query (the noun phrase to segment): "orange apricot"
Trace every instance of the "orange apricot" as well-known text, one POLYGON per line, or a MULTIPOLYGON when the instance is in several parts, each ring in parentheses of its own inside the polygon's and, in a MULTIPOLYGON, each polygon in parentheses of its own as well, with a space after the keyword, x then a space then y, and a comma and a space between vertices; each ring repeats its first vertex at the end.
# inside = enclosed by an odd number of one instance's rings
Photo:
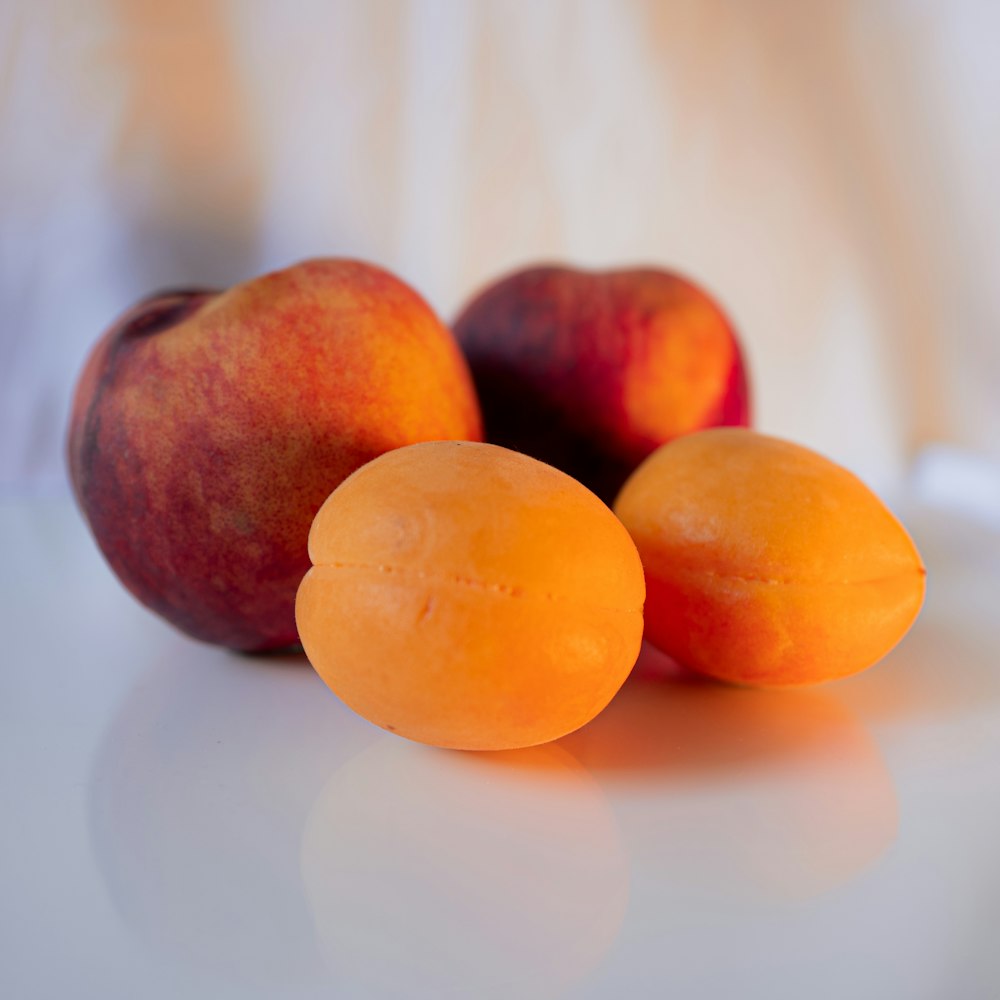
POLYGON ((509 749, 539 744, 562 736, 591 720, 615 695, 637 658, 642 636, 643 571, 637 551, 621 523, 597 497, 571 477, 536 460, 501 447, 467 442, 432 442, 394 449, 363 466, 334 490, 315 518, 309 537, 310 568, 299 588, 296 607, 298 631, 309 659, 324 681, 352 709, 381 727, 420 742, 461 749, 509 749))
POLYGON ((869 489, 850 472, 806 448, 744 429, 726 428, 700 432, 676 440, 651 455, 624 484, 614 508, 635 541, 643 561, 647 586, 645 638, 686 666, 721 680, 750 685, 779 686, 817 683, 856 673, 879 661, 903 636, 919 614, 925 591, 925 570, 915 545, 901 524, 869 489))

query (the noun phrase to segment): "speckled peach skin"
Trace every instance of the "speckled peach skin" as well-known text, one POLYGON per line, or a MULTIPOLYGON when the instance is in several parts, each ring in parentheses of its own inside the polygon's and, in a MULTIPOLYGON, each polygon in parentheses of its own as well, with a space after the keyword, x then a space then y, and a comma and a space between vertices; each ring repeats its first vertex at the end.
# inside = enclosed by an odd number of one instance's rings
POLYGON ((744 356, 730 320, 706 290, 678 274, 649 267, 600 272, 553 265, 522 269, 489 285, 467 304, 453 325, 470 365, 483 408, 487 440, 533 455, 568 472, 610 502, 630 472, 657 447, 679 435, 718 425, 747 425, 750 420, 750 396, 744 356))
POLYGON ((855 673, 875 663, 897 644, 917 617, 923 601, 926 575, 919 553, 905 529, 876 496, 851 473, 804 447, 747 430, 726 428, 699 432, 665 445, 644 462, 626 482, 614 507, 635 541, 643 561, 647 581, 646 638, 684 665, 721 680, 750 685, 783 686, 817 683, 855 673))
POLYGON ((309 550, 314 565, 303 581, 297 597, 297 624, 308 658, 330 688, 355 711, 381 727, 420 742, 461 749, 507 749, 543 743, 570 732, 592 719, 612 699, 633 666, 641 644, 644 583, 639 555, 623 526, 596 496, 562 472, 526 456, 495 446, 470 443, 417 444, 381 456, 349 477, 323 505, 310 531, 309 550))
POLYGON ((80 379, 73 404, 68 441, 69 470, 77 499, 109 564, 138 600, 198 639, 244 650, 279 648, 297 642, 293 598, 308 564, 306 544, 312 518, 332 489, 358 467, 386 450, 422 440, 480 438, 481 420, 469 373, 451 334, 416 293, 385 270, 351 260, 311 260, 221 292, 190 290, 154 295, 127 312, 97 344, 80 379))

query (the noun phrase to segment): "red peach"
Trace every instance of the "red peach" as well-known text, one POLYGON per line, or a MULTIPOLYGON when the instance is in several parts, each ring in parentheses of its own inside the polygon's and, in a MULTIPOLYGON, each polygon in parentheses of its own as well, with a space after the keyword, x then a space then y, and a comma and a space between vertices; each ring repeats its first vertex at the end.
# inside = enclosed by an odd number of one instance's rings
POLYGON ((453 327, 469 362, 483 409, 487 439, 562 468, 610 502, 633 468, 660 445, 682 434, 717 425, 748 425, 750 414, 746 367, 732 324, 711 297, 692 282, 675 274, 653 268, 592 272, 555 265, 523 269, 487 287, 464 308, 453 327))
POLYGON ((143 603, 197 639, 250 651, 284 647, 297 642, 293 599, 308 565, 307 540, 312 519, 332 489, 357 468, 387 450, 430 439, 480 439, 481 421, 468 370, 451 335, 416 292, 380 268, 349 260, 312 260, 224 291, 188 290, 150 296, 125 313, 95 346, 76 389, 68 438, 69 471, 78 502, 104 555, 125 586, 143 603))

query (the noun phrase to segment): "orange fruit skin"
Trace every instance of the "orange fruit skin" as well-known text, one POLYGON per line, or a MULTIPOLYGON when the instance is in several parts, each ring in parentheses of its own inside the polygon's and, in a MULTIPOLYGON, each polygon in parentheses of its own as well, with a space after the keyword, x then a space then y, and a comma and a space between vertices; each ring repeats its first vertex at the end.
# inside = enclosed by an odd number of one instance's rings
POLYGON ((853 674, 873 665, 895 646, 917 618, 925 593, 926 572, 913 540, 884 504, 853 474, 804 447, 744 429, 720 428, 688 435, 660 448, 625 482, 614 509, 631 534, 643 560, 647 584, 645 638, 686 666, 721 680, 748 685, 786 686, 818 683, 853 674))
POLYGON ((636 660, 641 643, 644 582, 639 555, 623 526, 597 497, 566 474, 526 456, 497 446, 466 442, 431 442, 397 449, 370 462, 343 482, 320 509, 309 534, 309 552, 313 565, 299 587, 296 610, 299 633, 309 659, 322 678, 346 704, 373 723, 419 742, 461 749, 509 749, 549 742, 587 723, 613 698, 636 660))

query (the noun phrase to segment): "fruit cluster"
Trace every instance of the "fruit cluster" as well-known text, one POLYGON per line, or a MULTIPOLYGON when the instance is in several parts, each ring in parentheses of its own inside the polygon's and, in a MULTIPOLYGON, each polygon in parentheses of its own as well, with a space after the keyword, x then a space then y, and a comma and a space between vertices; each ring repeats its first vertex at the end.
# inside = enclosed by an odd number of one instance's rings
POLYGON ((632 669, 643 637, 690 669, 724 681, 763 686, 811 684, 858 672, 885 656, 914 622, 923 600, 925 574, 919 554, 901 524, 855 476, 807 449, 751 431, 747 375, 741 347, 726 316, 703 290, 674 274, 648 269, 599 274, 555 267, 526 269, 492 285, 464 309, 450 332, 411 288, 378 267, 348 260, 312 260, 222 292, 183 289, 147 298, 123 315, 96 345, 78 382, 69 425, 69 472, 78 501, 111 568, 139 600, 196 638, 250 652, 302 644, 316 671, 348 705, 383 728, 425 743, 469 749, 519 748, 555 739, 587 723, 607 705, 632 669))

